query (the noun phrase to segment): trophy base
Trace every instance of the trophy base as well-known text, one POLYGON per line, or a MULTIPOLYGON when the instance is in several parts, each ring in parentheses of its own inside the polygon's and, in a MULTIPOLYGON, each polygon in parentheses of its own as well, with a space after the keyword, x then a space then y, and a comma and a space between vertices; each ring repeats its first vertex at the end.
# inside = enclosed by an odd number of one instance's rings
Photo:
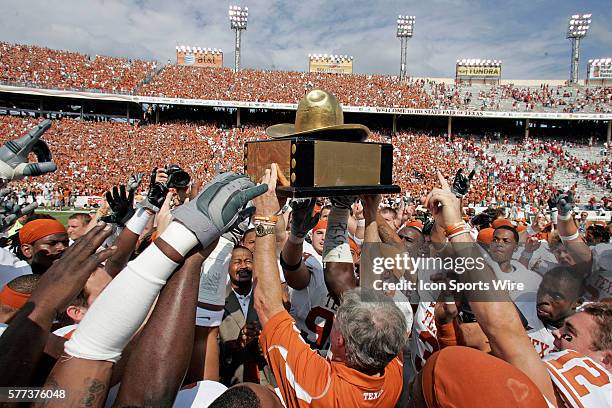
POLYGON ((361 194, 377 194, 400 193, 400 188, 393 184, 392 176, 393 164, 393 147, 389 143, 346 142, 323 140, 316 140, 300 137, 292 137, 281 139, 263 140, 246 142, 244 167, 245 173, 254 182, 258 182, 272 162, 277 164, 278 174, 277 194, 284 197, 320 197, 361 194))
POLYGON ((363 195, 388 194, 395 194, 401 192, 400 187, 396 185, 376 185, 374 186, 352 186, 330 187, 288 187, 278 186, 276 190, 277 195, 281 197, 301 198, 312 197, 326 197, 352 195, 358 194, 363 195))

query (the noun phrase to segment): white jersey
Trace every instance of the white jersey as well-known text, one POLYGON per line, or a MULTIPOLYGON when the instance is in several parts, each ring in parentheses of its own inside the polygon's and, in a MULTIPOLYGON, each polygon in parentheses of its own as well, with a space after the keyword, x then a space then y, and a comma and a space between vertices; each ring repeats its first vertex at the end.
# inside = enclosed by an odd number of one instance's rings
POLYGON ((439 350, 439 346, 436 335, 437 331, 434 318, 434 310, 435 302, 420 302, 414 315, 410 341, 410 357, 412 366, 411 375, 416 375, 424 366, 427 359, 434 353, 439 350))
POLYGON ((505 272, 501 271, 499 264, 491 259, 491 263, 497 279, 501 281, 507 280, 517 284, 522 283, 524 286, 524 290, 520 290, 516 289, 508 291, 510 298, 514 301, 530 301, 535 302, 538 288, 543 278, 538 274, 528 269, 518 261, 513 260, 510 262, 512 269, 510 272, 505 272))
POLYGON ((586 284, 586 292, 588 300, 602 302, 612 302, 612 244, 600 244, 595 246, 592 250, 593 261, 592 272, 588 278, 586 284))
POLYGON ((205 380, 198 382, 192 386, 185 387, 179 391, 173 404, 173 408, 206 408, 222 394, 227 390, 227 386, 215 381, 205 380))
POLYGON ((543 358, 551 377, 555 390, 563 404, 560 408, 564 406, 573 408, 594 407, 601 408, 612 407, 612 377, 606 369, 593 360, 572 350, 566 350, 551 353, 543 358))
POLYGON ((325 284, 324 273, 322 265, 312 254, 304 252, 304 263, 310 274, 310 279, 306 288, 299 290, 292 289, 289 293, 291 305, 290 314, 296 321, 296 325, 301 331, 302 337, 309 343, 312 348, 320 350, 327 350, 329 343, 329 337, 338 305, 335 302, 329 293, 325 284))
POLYGON ((234 244, 221 236, 217 245, 208 257, 202 264, 198 300, 199 302, 217 305, 224 305, 227 292, 228 269, 234 244))
POLYGON ((542 357, 548 354, 554 350, 554 337, 551 330, 544 325, 537 315, 536 304, 533 302, 517 302, 516 305, 527 321, 529 326, 527 330, 527 333, 537 353, 542 357))
POLYGON ((64 337, 65 338, 70 339, 74 332, 77 328, 79 324, 74 324, 66 326, 65 326, 55 330, 53 333, 54 334, 60 337, 64 337))
POLYGON ((30 265, 25 261, 21 260, 11 252, 4 248, 0 248, 0 291, 7 283, 20 276, 32 273, 30 265))

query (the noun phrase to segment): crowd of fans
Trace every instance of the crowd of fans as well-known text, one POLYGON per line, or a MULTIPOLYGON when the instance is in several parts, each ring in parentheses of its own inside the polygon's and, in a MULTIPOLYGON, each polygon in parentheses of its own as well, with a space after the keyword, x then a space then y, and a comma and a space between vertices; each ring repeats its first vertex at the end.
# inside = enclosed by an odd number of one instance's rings
POLYGON ((279 169, 272 163, 258 184, 231 170, 240 170, 243 141, 260 137, 261 128, 223 129, 211 124, 177 123, 136 127, 119 123, 86 123, 73 120, 57 121, 43 134, 57 166, 27 163, 29 154, 41 154, 40 134, 18 137, 38 120, 2 117, 0 157, 0 233, 0 384, 3 400, 62 406, 143 406, 211 408, 444 407, 604 407, 612 404, 612 224, 573 212, 576 204, 572 191, 556 191, 550 182, 564 147, 555 142, 525 140, 520 146, 462 137, 449 141, 415 132, 400 133, 395 144, 396 177, 405 188, 403 200, 363 194, 283 200, 275 195, 279 169), (54 173, 69 190, 108 189, 105 211, 73 214, 65 225, 28 204, 16 202, 15 191, 53 182, 54 173), (532 157, 520 164, 496 160, 495 150, 532 157), (478 215, 469 209, 480 198, 491 206, 478 215), (467 172, 475 162, 481 167, 472 175, 467 172), (17 387, 32 387, 23 394, 17 387))
POLYGON ((0 81, 15 85, 22 85, 46 88, 68 89, 75 90, 96 90, 108 93, 132 93, 145 78, 153 73, 156 63, 151 61, 135 60, 97 55, 91 56, 75 52, 56 50, 37 46, 12 44, 0 41, 0 81))
MULTIPOLYGON (((266 138, 264 128, 259 126, 245 126, 238 128, 229 128, 210 122, 176 122, 136 126, 122 122, 91 122, 74 119, 56 120, 45 137, 57 157, 59 171, 38 178, 26 184, 15 183, 15 188, 23 187, 22 194, 34 197, 41 205, 58 208, 74 205, 77 196, 102 196, 109 187, 124 182, 125 172, 133 173, 148 172, 152 168, 166 165, 169 160, 183 168, 201 182, 206 182, 221 171, 242 171, 244 158, 244 145, 246 141, 266 138)), ((558 142, 530 140, 517 145, 501 144, 497 147, 510 154, 523 154, 521 163, 505 161, 496 156, 488 140, 472 137, 456 137, 450 142, 445 137, 421 131, 402 131, 393 137, 394 153, 394 181, 408 197, 417 198, 433 187, 437 181, 435 168, 450 176, 459 169, 476 166, 475 183, 465 199, 466 206, 485 207, 489 205, 522 206, 529 205, 538 208, 546 206, 550 191, 568 188, 575 192, 577 181, 582 175, 609 189, 610 175, 609 158, 599 163, 586 163, 571 159, 558 142), (552 181, 555 171, 563 166, 577 169, 574 184, 559 186, 552 181)), ((2 116, 0 120, 1 142, 18 137, 37 123, 37 119, 26 117, 2 116)), ((388 142, 388 137, 379 132, 373 131, 369 141, 388 142)), ((604 209, 612 204, 607 194, 596 199, 604 209)), ((587 198, 577 196, 575 200, 579 205, 587 205, 587 198)))
POLYGON ((353 74, 348 75, 244 69, 237 73, 228 68, 203 68, 168 64, 154 76, 155 62, 100 56, 90 56, 78 53, 27 45, 19 45, 0 42, 0 80, 8 83, 61 89, 96 90, 105 92, 134 93, 151 96, 212 100, 287 103, 296 103, 312 88, 328 89, 336 95, 342 104, 354 106, 487 110, 578 112, 612 113, 612 87, 595 87, 573 88, 544 84, 534 87, 510 85, 491 85, 469 86, 465 84, 453 84, 437 83, 431 80, 411 79, 401 83, 395 76, 353 74))
POLYGON ((590 112, 599 113, 607 113, 612 112, 612 87, 590 87, 580 88, 564 86, 553 86, 545 84, 529 87, 510 84, 504 85, 480 85, 450 84, 430 82, 426 88, 435 101, 437 109, 472 109, 494 111, 546 111, 570 113, 590 112))
POLYGON ((431 97, 423 90, 424 82, 419 80, 401 83, 395 77, 376 75, 343 75, 282 71, 272 71, 245 69, 235 73, 231 69, 198 68, 174 65, 168 65, 154 79, 142 88, 141 93, 150 96, 159 96, 214 100, 225 100, 284 103, 296 103, 313 88, 326 89, 333 93, 343 105, 366 106, 428 108, 432 107, 431 97))

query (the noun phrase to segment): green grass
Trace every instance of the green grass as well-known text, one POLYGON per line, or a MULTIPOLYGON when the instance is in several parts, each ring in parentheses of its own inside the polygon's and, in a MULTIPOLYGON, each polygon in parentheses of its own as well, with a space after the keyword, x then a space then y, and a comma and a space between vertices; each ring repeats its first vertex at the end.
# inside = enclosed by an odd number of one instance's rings
POLYGON ((62 223, 62 224, 67 225, 68 218, 73 214, 78 212, 80 211, 61 211, 41 210, 43 211, 37 210, 36 213, 41 214, 47 214, 52 216, 62 223))

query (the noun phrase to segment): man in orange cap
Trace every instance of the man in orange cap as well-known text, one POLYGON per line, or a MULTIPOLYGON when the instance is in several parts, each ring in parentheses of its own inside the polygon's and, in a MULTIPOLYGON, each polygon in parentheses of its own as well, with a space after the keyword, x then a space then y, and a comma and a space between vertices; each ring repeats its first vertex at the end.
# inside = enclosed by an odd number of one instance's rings
POLYGON ((28 300, 39 281, 40 275, 27 274, 18 277, 10 281, 0 292, 0 323, 7 323, 28 300))
POLYGON ((532 408, 539 407, 546 408, 547 404, 542 394, 536 385, 527 375, 517 368, 500 359, 469 347, 451 346, 437 352, 430 357, 412 385, 410 394, 411 400, 411 407, 425 407, 429 408, 446 407, 483 407, 487 406, 504 407, 527 407, 532 408))
POLYGON ((69 245, 69 238, 65 228, 60 222, 53 218, 41 218, 27 222, 19 232, 20 249, 25 258, 31 266, 33 274, 42 274, 51 266, 53 262, 61 257, 63 253, 69 245))
POLYGON ((487 247, 492 244, 493 238, 493 233, 495 232, 495 228, 484 228, 479 231, 478 235, 477 240, 478 243, 487 247))

